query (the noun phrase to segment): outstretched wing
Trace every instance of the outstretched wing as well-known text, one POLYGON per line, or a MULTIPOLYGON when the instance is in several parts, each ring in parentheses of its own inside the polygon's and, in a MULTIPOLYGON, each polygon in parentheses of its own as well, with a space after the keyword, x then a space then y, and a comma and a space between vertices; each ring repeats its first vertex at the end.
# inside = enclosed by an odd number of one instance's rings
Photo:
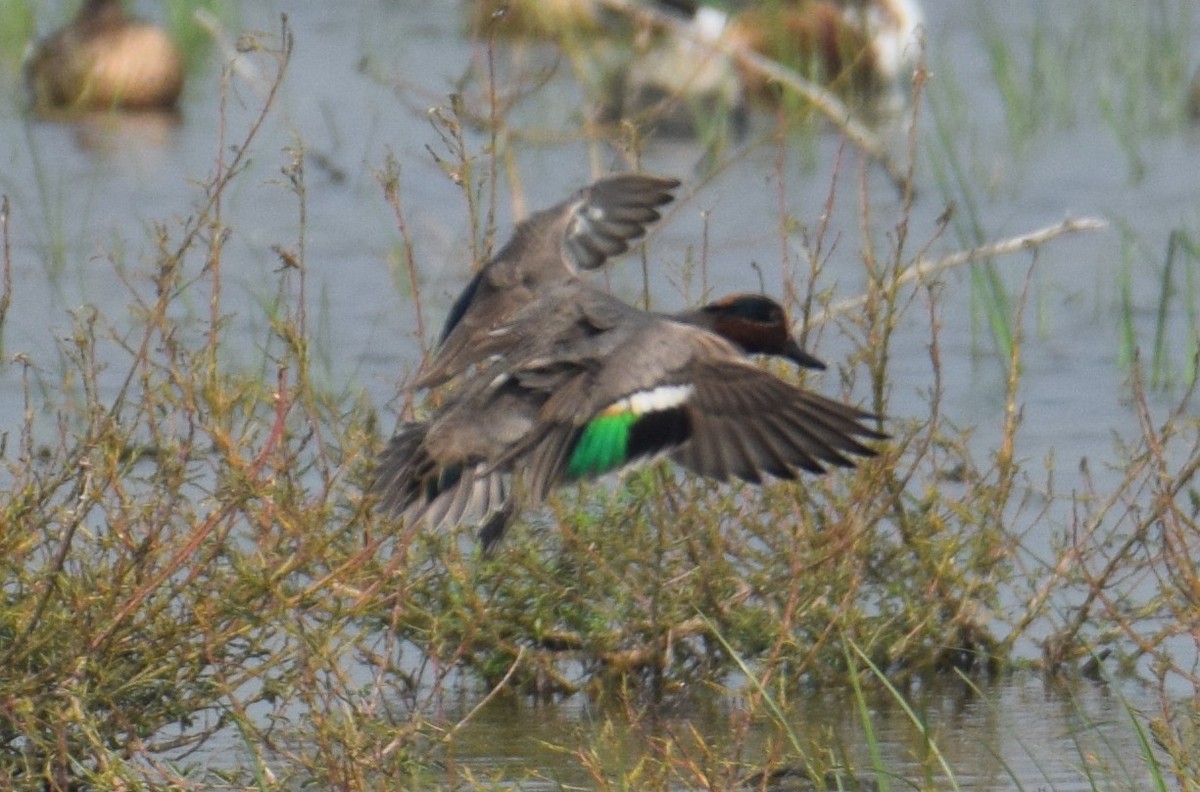
POLYGON ((430 369, 417 380, 416 387, 433 387, 450 379, 480 361, 474 350, 484 338, 511 319, 512 315, 550 285, 573 278, 580 269, 589 270, 602 266, 609 258, 628 251, 631 242, 645 234, 648 226, 662 217, 658 209, 673 199, 671 192, 679 184, 678 180, 638 174, 623 174, 602 179, 582 189, 571 198, 520 223, 504 248, 473 278, 455 302, 443 328, 441 348, 430 369))
MULTIPOLYGON (((719 359, 693 358, 680 368, 663 372, 657 381, 573 416, 549 402, 538 424, 523 443, 509 450, 504 464, 521 468, 532 502, 542 499, 563 482, 600 475, 664 454, 695 473, 723 481, 736 478, 759 484, 766 475, 787 479, 795 478, 800 470, 821 474, 829 466, 852 467, 854 457, 873 457, 876 452, 862 441, 885 437, 865 423, 874 416, 792 385, 744 360, 732 356, 719 359)), ((551 402, 572 391, 601 391, 607 367, 600 368, 558 390, 551 402)))
POLYGON ((853 467, 853 457, 869 457, 877 454, 860 439, 881 439, 885 436, 864 424, 875 416, 790 384, 764 370, 731 361, 698 364, 694 372, 695 388, 686 406, 691 428, 691 438, 670 454, 675 462, 697 474, 723 481, 734 478, 760 484, 764 474, 786 479, 794 478, 799 470, 822 474, 828 466, 853 467))

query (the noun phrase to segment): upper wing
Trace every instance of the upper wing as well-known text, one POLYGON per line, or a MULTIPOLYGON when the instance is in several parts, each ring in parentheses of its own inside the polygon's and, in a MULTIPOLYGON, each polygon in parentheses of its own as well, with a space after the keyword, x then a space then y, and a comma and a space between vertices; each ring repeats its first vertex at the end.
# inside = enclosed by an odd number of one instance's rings
POLYGON ((562 250, 568 265, 588 270, 600 267, 610 258, 627 252, 631 242, 645 234, 647 227, 661 218, 658 208, 674 200, 671 191, 679 185, 679 180, 638 174, 623 174, 599 180, 580 191, 569 205, 568 219, 562 250))
POLYGON ((416 383, 418 387, 431 387, 446 381, 480 360, 471 351, 497 329, 510 322, 514 314, 553 284, 572 279, 579 269, 597 269, 611 257, 626 252, 631 242, 643 235, 650 224, 661 218, 658 208, 674 199, 670 191, 680 184, 677 180, 638 174, 623 174, 598 180, 555 207, 537 213, 520 223, 508 243, 472 280, 456 300, 442 330, 441 348, 431 367, 416 383))

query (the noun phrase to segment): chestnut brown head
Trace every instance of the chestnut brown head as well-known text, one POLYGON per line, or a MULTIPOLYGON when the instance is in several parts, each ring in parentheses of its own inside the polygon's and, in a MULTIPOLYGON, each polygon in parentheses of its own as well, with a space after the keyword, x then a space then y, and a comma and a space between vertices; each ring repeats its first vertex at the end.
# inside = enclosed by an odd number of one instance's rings
POLYGON ((734 294, 680 317, 685 321, 701 326, 727 339, 748 354, 761 354, 784 357, 805 368, 824 369, 825 364, 802 349, 791 334, 789 321, 785 310, 779 303, 763 295, 751 294, 734 294))

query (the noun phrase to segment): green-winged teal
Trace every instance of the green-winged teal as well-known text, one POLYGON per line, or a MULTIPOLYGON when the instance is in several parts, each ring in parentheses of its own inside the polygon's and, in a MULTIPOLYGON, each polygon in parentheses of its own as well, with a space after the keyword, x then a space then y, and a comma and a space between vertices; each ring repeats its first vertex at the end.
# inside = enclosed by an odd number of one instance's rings
POLYGON ((600 179, 559 204, 534 214, 518 224, 510 240, 474 277, 455 302, 443 328, 439 352, 415 386, 431 387, 444 383, 483 360, 483 341, 493 338, 494 329, 504 325, 536 295, 553 284, 575 278, 579 271, 597 269, 609 258, 628 251, 630 242, 642 236, 650 224, 661 218, 658 208, 674 199, 670 192, 680 183, 675 179, 637 174, 623 174, 600 179))
POLYGON ((806 367, 824 367, 792 339, 782 307, 758 295, 739 295, 675 316, 646 313, 576 281, 557 284, 523 307, 499 332, 505 352, 447 401, 429 422, 404 424, 381 456, 372 488, 386 513, 437 526, 467 520, 481 524, 480 537, 487 551, 498 541, 520 507, 538 505, 557 485, 596 476, 664 454, 692 472, 720 480, 737 478, 758 484, 765 474, 791 480, 800 470, 822 473, 826 465, 852 466, 851 456, 875 455, 857 438, 878 439, 885 436, 862 423, 874 417, 788 383, 745 359, 746 353, 785 356, 806 367))
POLYGON ((63 108, 75 110, 119 108, 140 109, 168 109, 174 106, 182 90, 184 73, 183 58, 176 44, 161 28, 126 15, 119 0, 85 0, 76 16, 68 25, 49 35, 33 46, 24 66, 27 84, 35 110, 63 108))

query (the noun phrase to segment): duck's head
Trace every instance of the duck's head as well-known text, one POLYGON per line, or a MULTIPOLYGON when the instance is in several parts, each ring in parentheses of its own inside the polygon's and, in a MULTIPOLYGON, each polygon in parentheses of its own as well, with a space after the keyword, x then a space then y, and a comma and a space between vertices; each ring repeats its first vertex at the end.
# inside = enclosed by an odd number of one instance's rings
POLYGON ((709 330, 732 342, 748 354, 762 354, 785 357, 804 368, 825 369, 825 364, 802 349, 791 333, 787 313, 779 303, 765 296, 756 294, 735 294, 704 306, 688 316, 688 320, 709 330))
POLYGON ((89 25, 102 27, 126 24, 130 21, 122 5, 121 0, 85 0, 74 19, 72 24, 81 28, 89 25))

